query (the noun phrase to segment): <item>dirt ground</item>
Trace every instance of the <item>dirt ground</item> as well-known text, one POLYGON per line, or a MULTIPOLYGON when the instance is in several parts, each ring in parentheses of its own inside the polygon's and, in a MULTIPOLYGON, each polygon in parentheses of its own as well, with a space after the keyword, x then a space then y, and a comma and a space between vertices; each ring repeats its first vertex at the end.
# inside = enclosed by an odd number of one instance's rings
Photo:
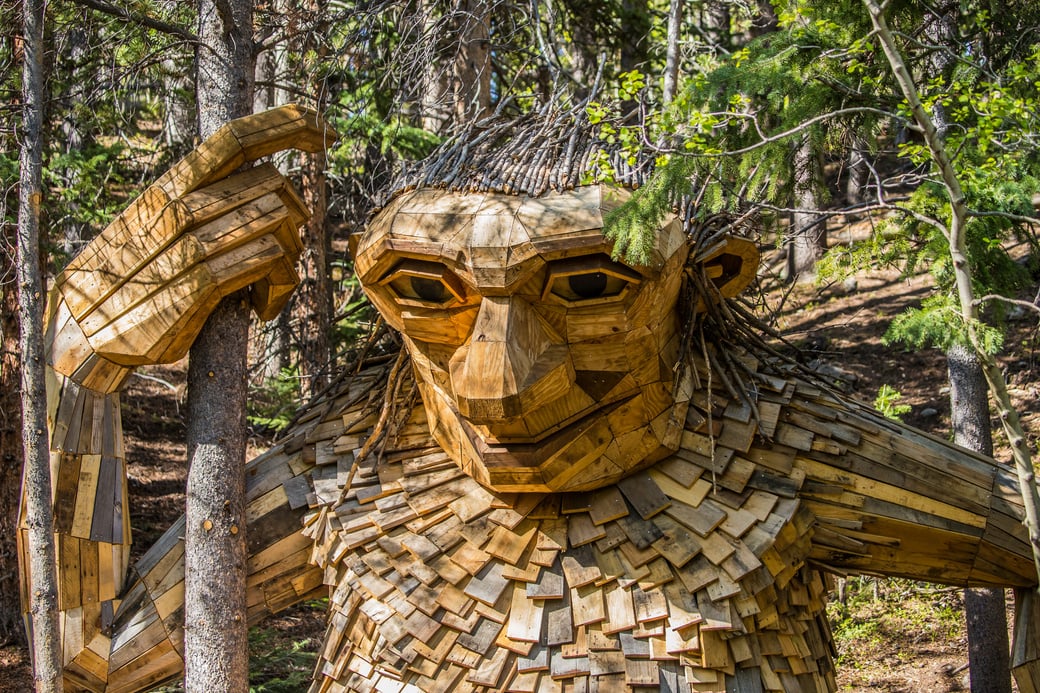
MULTIPOLYGON (((781 302, 779 290, 768 295, 773 305, 783 304, 779 325, 787 337, 848 380, 850 394, 871 402, 882 384, 896 388, 913 410, 903 418, 907 423, 944 437, 949 430, 949 406, 944 355, 936 350, 908 353, 881 345, 881 338, 891 317, 928 294, 926 278, 902 280, 890 272, 859 276, 855 282, 827 287, 799 287, 781 302)), ((836 604, 834 614, 845 618, 835 632, 839 655, 839 689, 843 691, 936 692, 967 690, 966 645, 960 591, 927 586, 879 582, 877 601, 873 600, 873 584, 868 582, 871 596, 851 599, 846 613, 836 604)), ((123 425, 126 432, 135 554, 152 543, 182 508, 184 483, 184 364, 147 370, 133 380, 123 399, 123 425)), ((1040 430, 1036 318, 1015 322, 1003 362, 1027 430, 1040 430)), ((318 647, 324 626, 320 609, 312 605, 283 613, 265 626, 276 643, 303 643, 303 647, 318 647)), ((25 649, 0 646, 0 692, 30 691, 33 683, 25 649)), ((254 442, 259 450, 264 441, 258 437, 254 442)))

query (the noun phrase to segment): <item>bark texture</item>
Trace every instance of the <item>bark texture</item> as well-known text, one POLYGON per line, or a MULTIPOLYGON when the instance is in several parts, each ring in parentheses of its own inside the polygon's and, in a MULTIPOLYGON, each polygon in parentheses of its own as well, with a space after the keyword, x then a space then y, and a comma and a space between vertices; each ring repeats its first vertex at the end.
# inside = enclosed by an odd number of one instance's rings
POLYGON ((312 215, 301 231, 304 250, 299 263, 301 282, 293 297, 292 315, 299 341, 301 388, 301 397, 305 402, 329 383, 328 365, 331 359, 329 338, 332 309, 332 301, 328 267, 329 242, 326 225, 327 213, 325 164, 326 160, 324 152, 301 155, 302 183, 302 196, 308 209, 313 210, 312 215))
POLYGON ((49 451, 47 440, 45 369, 43 346, 43 319, 44 291, 39 257, 42 190, 43 27, 44 0, 24 0, 23 7, 24 46, 23 81, 23 111, 20 168, 17 252, 17 274, 20 332, 20 350, 22 354, 22 442, 25 458, 25 523, 28 529, 31 579, 30 592, 31 634, 36 693, 52 693, 62 690, 60 629, 59 625, 49 451))
POLYGON ((817 195, 818 168, 812 146, 807 139, 803 139, 799 144, 794 156, 795 180, 795 202, 798 210, 792 214, 791 235, 788 245, 787 277, 790 282, 811 281, 814 276, 816 263, 825 254, 827 239, 825 222, 817 211, 819 207, 817 195))
MULTIPOLYGON (((217 691, 244 693, 248 688, 248 662, 245 587, 246 542, 244 508, 245 418, 249 308, 240 295, 225 298, 211 315, 191 350, 188 375, 189 409, 187 432, 189 463, 186 509, 185 554, 185 689, 190 693, 217 691)), ((229 120, 252 112, 255 59, 252 32, 252 0, 199 0, 199 14, 196 85, 200 136, 206 138, 229 120)))
POLYGON ((677 89, 680 58, 680 50, 679 45, 684 5, 684 0, 670 0, 668 18, 668 30, 666 52, 666 62, 663 87, 663 101, 666 105, 673 100, 677 89))
POLYGON ((185 545, 185 689, 190 693, 213 691, 244 692, 248 687, 248 672, 245 569, 246 549, 244 486, 246 365, 248 306, 241 301, 227 299, 213 312, 192 349, 188 375, 189 401, 188 439, 189 469, 187 487, 185 545))
POLYGON ((437 42, 431 52, 425 76, 422 99, 422 121, 424 129, 446 135, 456 131, 460 126, 489 115, 491 102, 490 6, 486 0, 461 0, 454 5, 446 17, 438 17, 437 2, 426 0, 424 12, 427 19, 426 34, 445 30, 449 38, 437 42))
MULTIPOLYGON (((969 649, 970 688, 973 693, 1010 693, 1012 689, 1004 591, 996 588, 965 590, 965 609, 969 649)), ((992 457, 992 441, 987 384, 982 366, 974 351, 966 347, 954 346, 948 353, 948 368, 951 391, 951 419, 956 443, 992 457)), ((930 74, 949 76, 955 67, 958 3, 946 1, 935 6, 924 22, 924 33, 932 44, 950 49, 933 51, 929 60, 930 74)), ((950 120, 940 99, 930 107, 937 137, 944 141, 950 120)))
MULTIPOLYGON (((19 332, 16 282, 9 280, 0 285, 0 402, 0 644, 10 642, 23 643, 25 638, 19 594, 16 542, 22 461, 20 384, 21 362, 18 346, 19 332)), ((14 274, 13 259, 5 254, 0 260, 0 276, 10 277, 14 274)), ((15 238, 5 239, 5 246, 14 247, 15 238)))
MULTIPOLYGON (((965 590, 965 607, 969 638, 969 668, 972 693, 1011 693, 1011 678, 1004 590, 997 588, 970 588, 965 590)), ((962 346, 954 346, 947 352, 951 403, 951 420, 954 431, 954 442, 988 456, 992 455, 992 440, 988 401, 988 390, 981 364, 973 350, 962 346)))

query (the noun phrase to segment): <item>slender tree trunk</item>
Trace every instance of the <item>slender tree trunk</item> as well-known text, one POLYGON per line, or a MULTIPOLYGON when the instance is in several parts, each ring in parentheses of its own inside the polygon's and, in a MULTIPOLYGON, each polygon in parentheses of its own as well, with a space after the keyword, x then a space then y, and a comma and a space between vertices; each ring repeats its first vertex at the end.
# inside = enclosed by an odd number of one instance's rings
MULTIPOLYGON (((185 688, 190 693, 244 693, 248 688, 248 662, 245 590, 246 545, 244 508, 245 419, 249 310, 242 294, 225 298, 211 315, 191 350, 188 375, 189 409, 187 437, 189 464, 186 508, 185 561, 185 688)), ((255 62, 252 33, 252 0, 200 0, 196 76, 200 137, 208 137, 226 121, 252 112, 255 62)))
POLYGON ((846 202, 851 205, 859 204, 865 200, 869 173, 866 155, 866 143, 857 135, 853 141, 848 157, 847 168, 848 176, 846 180, 846 202))
MULTIPOLYGON (((965 589, 965 609, 969 647, 970 685, 972 693, 1011 693, 1011 678, 1004 591, 1000 589, 965 589)), ((956 346, 948 351, 948 368, 951 391, 951 415, 956 443, 992 457, 992 441, 987 387, 984 373, 977 355, 968 347, 956 346)), ((929 75, 949 77, 954 67, 957 35, 956 24, 959 7, 957 2, 945 2, 935 6, 933 12, 928 13, 923 33, 933 45, 949 49, 932 51, 929 60, 929 75)), ((944 141, 949 124, 946 110, 940 100, 931 106, 931 115, 938 141, 944 141)))
POLYGON ((302 195, 308 209, 315 211, 302 230, 304 250, 300 259, 301 283, 293 297, 293 321, 298 327, 300 358, 301 394, 303 399, 309 399, 328 384, 328 365, 331 359, 329 338, 332 309, 332 299, 329 281, 328 257, 329 243, 327 231, 325 158, 324 151, 311 154, 302 154, 302 195))
MULTIPOLYGON (((66 58, 58 69, 65 76, 71 77, 70 88, 62 100, 63 115, 61 128, 64 148, 67 156, 84 149, 90 142, 79 121, 83 109, 82 100, 82 81, 88 78, 80 66, 85 60, 88 49, 86 31, 81 27, 72 26, 66 33, 65 44, 62 52, 66 58)), ((64 200, 61 223, 61 243, 66 259, 70 258, 76 253, 86 237, 87 225, 75 218, 80 209, 79 200, 72 194, 64 200)), ((73 166, 67 166, 62 175, 63 183, 67 189, 74 190, 80 182, 80 170, 73 166)))
POLYGON ((421 122, 424 129, 434 133, 445 134, 451 131, 452 119, 452 69, 444 54, 448 49, 442 44, 446 43, 440 35, 437 0, 420 0, 422 17, 424 22, 423 33, 425 45, 429 45, 429 52, 425 55, 426 61, 420 102, 421 122))
POLYGON ((668 30, 666 52, 666 62, 663 89, 663 102, 668 105, 674 99, 677 89, 680 57, 679 45, 685 0, 670 0, 668 22, 668 30))
POLYGON ((816 191, 818 177, 816 159, 808 138, 804 138, 799 144, 795 154, 795 203, 798 210, 792 214, 791 234, 788 242, 787 281, 810 281, 814 275, 816 263, 826 251, 827 241, 825 222, 816 210, 819 208, 816 191))
MULTIPOLYGON (((972 693, 1011 693, 1010 659, 1007 636, 1008 630, 1006 615, 1004 590, 997 588, 970 588, 965 590, 965 606, 969 637, 969 667, 972 693)), ((986 381, 979 359, 971 349, 963 346, 954 346, 947 352, 951 405, 951 416, 955 443, 985 455, 992 456, 992 441, 986 381)))
MULTIPOLYGON (((326 156, 324 151, 300 154, 302 197, 312 215, 301 230, 303 250, 298 266, 301 282, 293 296, 291 307, 291 324, 296 325, 295 334, 298 339, 302 399, 307 400, 325 388, 329 380, 328 370, 331 359, 330 335, 333 309, 328 260, 330 245, 327 224, 327 195, 326 156)), ((302 55, 315 55, 314 61, 320 64, 326 53, 326 47, 310 39, 290 48, 302 55)), ((325 107, 324 96, 327 90, 317 77, 303 86, 317 98, 316 108, 320 113, 325 107)), ((309 12, 321 17, 327 10, 326 0, 310 0, 306 6, 309 12)), ((316 75, 317 70, 309 70, 307 74, 316 75)), ((485 33, 484 48, 488 44, 485 33)))
POLYGON ((456 20, 459 41, 454 68, 454 86, 455 122, 456 126, 486 117, 490 113, 491 93, 490 7, 486 0, 462 0, 457 11, 456 20))
POLYGON ((42 195, 43 28, 44 0, 23 0, 24 53, 23 70, 23 113, 21 149, 17 252, 17 274, 22 363, 22 438, 25 457, 25 521, 28 531, 31 579, 30 594, 30 611, 32 615, 32 649, 37 693, 61 691, 61 638, 58 613, 51 479, 47 436, 45 370, 43 347, 43 310, 45 293, 40 263, 40 214, 42 195))
MULTIPOLYGON (((276 320, 266 324, 253 321, 250 342, 250 360, 255 381, 260 383, 277 378, 284 369, 290 367, 291 329, 290 311, 282 311, 276 320)), ((254 107, 257 112, 291 103, 291 96, 285 87, 290 83, 289 49, 284 42, 278 42, 258 56, 257 81, 267 82, 263 88, 257 88, 254 98, 254 107)), ((273 162, 284 175, 288 176, 292 154, 288 152, 282 152, 275 156, 273 162)), ((272 12, 284 14, 290 11, 288 0, 276 0, 271 4, 272 12)))
MULTIPOLYGON (((21 438, 21 361, 18 348, 19 337, 17 287, 16 281, 11 280, 0 283, 0 643, 10 642, 23 643, 25 637, 20 598, 16 543, 23 453, 21 438)), ((0 258, 0 276, 10 277, 14 276, 14 258, 5 253, 0 258)), ((7 247, 15 247, 14 229, 10 229, 12 237, 2 239, 7 247)))
MULTIPOLYGON (((943 140, 920 98, 910 73, 896 45, 893 33, 888 26, 883 6, 875 0, 862 0, 871 18, 877 38, 891 67, 892 74, 910 107, 914 119, 920 127, 934 164, 949 197, 951 211, 949 225, 942 229, 948 240, 955 276, 961 315, 967 329, 968 336, 997 407, 997 412, 1012 450, 1025 514, 1024 524, 1028 531, 1036 571, 1040 577, 1040 501, 1030 447, 1017 412, 1012 405, 1006 382, 992 355, 980 347, 975 325, 979 318, 972 282, 972 273, 965 235, 968 212, 965 196, 943 140)), ((1036 661, 1029 653, 1035 642, 1020 642, 1022 657, 1016 664, 1021 684, 1036 685, 1034 674, 1036 661)))

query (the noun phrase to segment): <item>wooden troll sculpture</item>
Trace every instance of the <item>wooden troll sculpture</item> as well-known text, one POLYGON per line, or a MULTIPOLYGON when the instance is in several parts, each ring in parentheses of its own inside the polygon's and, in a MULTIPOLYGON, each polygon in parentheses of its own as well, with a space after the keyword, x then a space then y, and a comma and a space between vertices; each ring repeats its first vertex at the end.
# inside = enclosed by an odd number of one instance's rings
MULTIPOLYGON (((528 126, 483 131, 407 176, 355 247, 356 270, 374 304, 405 341, 401 356, 373 360, 307 411, 283 440, 248 465, 249 617, 254 621, 313 595, 330 595, 330 617, 311 691, 834 691, 833 651, 824 609, 828 573, 871 573, 962 585, 1033 586, 1036 582, 1013 473, 1001 465, 880 416, 756 355, 728 304, 753 276, 758 254, 748 241, 694 232, 671 216, 661 225, 645 266, 615 260, 602 231, 603 215, 628 195, 617 187, 577 185, 596 143, 578 128, 528 126)), ((242 163, 284 146, 319 147, 326 133, 312 114, 289 108, 236 121, 158 181, 58 277, 49 308, 51 426, 67 691, 140 691, 178 676, 182 665, 183 548, 180 523, 128 568, 129 530, 117 391, 135 366, 181 357, 219 296, 251 284, 259 315, 271 318, 295 283, 296 227, 306 214, 288 184, 269 166, 232 174, 242 163)), ((1034 690, 1035 631, 1027 589, 1014 650, 1022 690, 1034 690)))

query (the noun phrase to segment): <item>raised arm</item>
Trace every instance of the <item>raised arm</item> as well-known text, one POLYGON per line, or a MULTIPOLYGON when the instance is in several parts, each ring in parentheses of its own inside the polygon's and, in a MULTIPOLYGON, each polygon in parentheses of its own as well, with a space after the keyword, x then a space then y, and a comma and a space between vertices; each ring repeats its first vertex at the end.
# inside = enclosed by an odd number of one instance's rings
MULTIPOLYGON (((252 303, 260 317, 268 320, 280 310, 298 281, 294 267, 301 249, 297 229, 309 215, 289 183, 269 164, 234 173, 246 163, 289 146, 313 152, 334 138, 316 114, 295 105, 230 122, 154 183, 76 257, 57 278, 50 294, 47 315, 48 405, 64 661, 68 690, 106 690, 111 670, 153 662, 158 670, 180 660, 177 621, 184 588, 177 592, 178 541, 167 538, 144 558, 128 581, 130 530, 118 392, 136 366, 177 360, 186 353, 206 317, 222 297, 249 286, 252 303), (128 627, 149 632, 125 650, 117 635, 128 627)), ((23 516, 20 538, 23 603, 29 579, 23 516)), ((147 672, 138 672, 137 679, 151 678, 147 672)))
POLYGON ((882 416, 863 405, 839 399, 801 384, 780 414, 774 439, 777 444, 793 448, 793 473, 805 476, 798 495, 816 518, 810 560, 836 572, 870 573, 958 585, 1031 586, 1037 582, 1025 528, 1021 523, 1022 507, 1013 469, 882 416))

